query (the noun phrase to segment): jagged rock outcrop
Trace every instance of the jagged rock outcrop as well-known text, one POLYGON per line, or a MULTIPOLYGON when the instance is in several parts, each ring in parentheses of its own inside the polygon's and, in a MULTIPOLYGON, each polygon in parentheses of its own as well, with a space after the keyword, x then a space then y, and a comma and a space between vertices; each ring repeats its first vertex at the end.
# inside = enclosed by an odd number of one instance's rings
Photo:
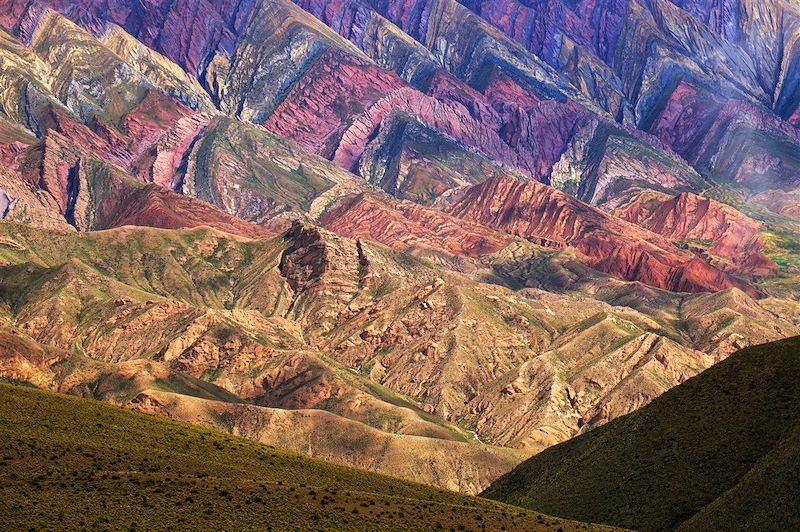
POLYGON ((702 259, 676 248, 670 241, 637 226, 625 222, 545 185, 532 182, 525 183, 513 180, 493 179, 469 189, 460 200, 448 208, 449 213, 520 236, 534 236, 567 243, 586 256, 593 267, 623 279, 639 281, 649 285, 676 291, 714 291, 731 287, 740 288, 754 295, 758 293, 754 288, 714 267, 702 259))
POLYGON ((682 193, 672 198, 652 191, 644 191, 614 213, 629 221, 675 241, 680 241, 690 248, 698 247, 705 253, 730 260, 731 265, 719 264, 721 268, 759 275, 768 275, 774 272, 776 265, 761 253, 763 241, 760 235, 761 225, 733 208, 713 200, 688 193, 682 193))
POLYGON ((278 267, 282 275, 287 281, 290 287, 297 292, 304 291, 320 278, 324 273, 330 270, 330 264, 328 258, 328 249, 322 237, 317 229, 305 226, 302 222, 294 222, 285 237, 290 241, 290 245, 283 253, 278 267))

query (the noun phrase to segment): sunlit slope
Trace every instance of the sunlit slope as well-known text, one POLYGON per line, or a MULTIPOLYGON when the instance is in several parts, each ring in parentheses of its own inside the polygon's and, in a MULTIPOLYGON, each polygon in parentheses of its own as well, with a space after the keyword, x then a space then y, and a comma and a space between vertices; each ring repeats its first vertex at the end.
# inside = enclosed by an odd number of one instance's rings
POLYGON ((442 528, 492 529, 509 528, 567 530, 601 528, 561 520, 498 503, 310 459, 217 432, 208 431, 160 417, 130 411, 101 403, 0 383, 0 527, 4 529, 164 529, 247 529, 414 530, 442 528))

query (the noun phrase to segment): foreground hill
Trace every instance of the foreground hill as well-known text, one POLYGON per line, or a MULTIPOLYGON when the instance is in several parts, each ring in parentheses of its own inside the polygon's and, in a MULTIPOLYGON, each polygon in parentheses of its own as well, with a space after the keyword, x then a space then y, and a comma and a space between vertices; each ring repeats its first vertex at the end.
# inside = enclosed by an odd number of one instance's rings
POLYGON ((604 522, 642 530, 797 530, 800 524, 800 444, 800 338, 795 338, 743 349, 707 371, 668 392, 643 409, 533 457, 493 484, 483 495, 490 498, 581 519, 604 522))
POLYGON ((175 528, 287 528, 396 530, 445 528, 476 529, 487 523, 491 528, 558 529, 568 530, 605 529, 558 519, 501 504, 318 461, 220 433, 95 402, 0 383, 0 454, 0 526, 5 530, 19 529, 134 528, 154 529, 175 528))

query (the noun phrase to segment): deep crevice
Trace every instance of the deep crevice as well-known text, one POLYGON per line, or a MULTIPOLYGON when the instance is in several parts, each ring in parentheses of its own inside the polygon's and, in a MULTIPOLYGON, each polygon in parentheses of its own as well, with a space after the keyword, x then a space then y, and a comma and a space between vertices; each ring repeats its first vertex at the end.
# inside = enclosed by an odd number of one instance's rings
POLYGON ((76 224, 75 217, 75 208, 79 192, 80 182, 79 175, 80 159, 75 164, 69 167, 67 171, 66 194, 66 202, 64 216, 66 222, 77 229, 79 229, 76 224))

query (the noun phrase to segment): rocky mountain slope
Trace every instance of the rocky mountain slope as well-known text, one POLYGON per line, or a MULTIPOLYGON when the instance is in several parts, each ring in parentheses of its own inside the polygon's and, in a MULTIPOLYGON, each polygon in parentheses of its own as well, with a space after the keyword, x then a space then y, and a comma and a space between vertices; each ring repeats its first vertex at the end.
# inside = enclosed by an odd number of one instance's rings
POLYGON ((797 9, 786 2, 731 0, 712 7, 695 0, 480 1, 476 0, 190 0, 143 2, 36 0, 0 0, 0 321, 8 343, 0 375, 44 387, 170 415, 322 457, 474 494, 528 455, 629 413, 743 347, 800 333, 800 258, 797 9))
POLYGON ((532 290, 516 291, 484 283, 366 241, 346 239, 298 222, 280 236, 262 241, 237 238, 208 228, 182 232, 129 228, 83 234, 46 232, 6 223, 0 247, 0 289, 7 331, 41 350, 56 349, 59 356, 38 358, 13 347, 2 365, 3 376, 49 388, 136 406, 248 435, 316 455, 474 493, 525 455, 516 450, 484 447, 478 440, 533 452, 632 410, 705 368, 743 342, 772 339, 799 326, 769 310, 784 302, 758 302, 735 289, 712 295, 684 296, 672 310, 666 303, 619 301, 634 291, 608 279, 594 298, 532 290), (304 421, 273 431, 275 408, 306 411, 304 421), (430 456, 426 467, 398 468, 413 439, 417 456, 430 456), (350 427, 339 439, 310 436, 333 422, 350 427), (376 453, 362 453, 366 439, 397 442, 376 453))
POLYGON ((646 407, 583 436, 540 453, 497 481, 484 493, 485 497, 582 518, 643 530, 671 530, 794 529, 800 522, 800 515, 792 501, 797 498, 798 422, 800 394, 796 379, 800 357, 800 339, 795 338, 740 350, 723 362, 664 394, 646 407))

